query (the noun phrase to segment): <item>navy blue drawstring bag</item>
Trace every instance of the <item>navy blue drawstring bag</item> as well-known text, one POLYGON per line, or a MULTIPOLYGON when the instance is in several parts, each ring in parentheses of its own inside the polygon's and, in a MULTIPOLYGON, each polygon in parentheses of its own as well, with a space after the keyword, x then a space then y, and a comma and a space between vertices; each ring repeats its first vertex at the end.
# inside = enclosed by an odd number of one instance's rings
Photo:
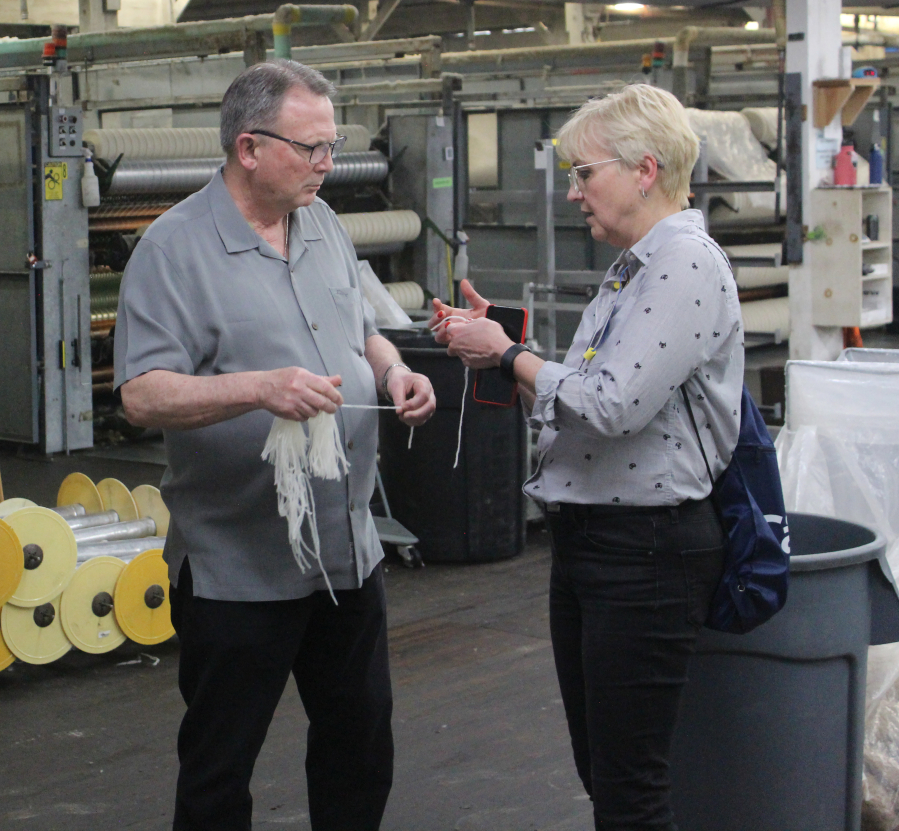
MULTIPOLYGON (((731 462, 713 486, 712 500, 728 538, 728 545, 723 574, 713 599, 706 627, 725 632, 745 634, 769 619, 786 603, 789 578, 789 537, 785 507, 775 449, 763 419, 744 384, 741 403, 741 420, 738 440, 731 462)), ((711 472, 685 387, 681 389, 711 481, 711 472)))

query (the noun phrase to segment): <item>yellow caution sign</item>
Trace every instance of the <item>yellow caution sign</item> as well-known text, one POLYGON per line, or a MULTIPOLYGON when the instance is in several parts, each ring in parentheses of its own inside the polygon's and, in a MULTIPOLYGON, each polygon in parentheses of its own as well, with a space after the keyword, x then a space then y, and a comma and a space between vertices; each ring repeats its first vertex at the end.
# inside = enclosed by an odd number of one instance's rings
POLYGON ((47 162, 44 166, 45 200, 49 201, 54 200, 62 200, 63 196, 63 186, 62 182, 68 178, 68 162, 47 162))

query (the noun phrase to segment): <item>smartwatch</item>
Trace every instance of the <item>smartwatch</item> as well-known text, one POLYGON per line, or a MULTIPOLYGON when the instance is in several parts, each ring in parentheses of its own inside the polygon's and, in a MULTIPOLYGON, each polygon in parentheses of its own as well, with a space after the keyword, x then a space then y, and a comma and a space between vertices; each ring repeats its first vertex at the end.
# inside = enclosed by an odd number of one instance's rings
POLYGON ((502 356, 499 367, 501 376, 506 380, 514 383, 516 380, 514 374, 513 365, 518 355, 524 352, 531 352, 530 348, 524 344, 516 343, 509 347, 502 356))

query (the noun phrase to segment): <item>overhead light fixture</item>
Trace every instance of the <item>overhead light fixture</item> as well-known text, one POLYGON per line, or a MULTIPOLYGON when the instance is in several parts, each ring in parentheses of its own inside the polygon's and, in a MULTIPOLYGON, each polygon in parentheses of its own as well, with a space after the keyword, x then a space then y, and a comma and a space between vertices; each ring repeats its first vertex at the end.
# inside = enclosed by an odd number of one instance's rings
POLYGON ((645 9, 645 4, 639 3, 626 2, 614 4, 611 8, 615 11, 624 12, 638 12, 645 9))
POLYGON ((755 21, 748 21, 744 27, 747 30, 759 30, 760 26, 759 22, 755 21))

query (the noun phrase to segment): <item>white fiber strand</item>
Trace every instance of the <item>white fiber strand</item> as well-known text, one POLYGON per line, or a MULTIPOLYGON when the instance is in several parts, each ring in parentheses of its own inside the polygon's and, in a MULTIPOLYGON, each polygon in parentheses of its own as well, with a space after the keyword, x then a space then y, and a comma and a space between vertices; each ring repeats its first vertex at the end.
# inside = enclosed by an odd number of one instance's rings
POLYGON ((346 473, 349 465, 338 443, 339 435, 334 415, 322 412, 309 421, 309 438, 300 422, 275 418, 261 457, 273 464, 279 514, 287 519, 289 539, 292 551, 302 573, 311 567, 307 554, 318 563, 333 601, 337 603, 328 575, 321 560, 320 543, 317 527, 314 497, 310 475, 334 479, 340 478, 340 465, 346 473), (308 544, 303 535, 303 527, 308 521, 310 541, 308 544))
POLYGON ((458 465, 462 439, 462 433, 464 414, 465 400, 467 395, 467 391, 469 378, 469 369, 466 365, 464 372, 464 385, 458 430, 457 447, 453 469, 456 469, 458 465))
POLYGON ((341 478, 341 473, 346 474, 349 468, 349 464, 345 456, 340 440, 339 430, 335 416, 323 411, 308 421, 309 427, 309 442, 308 453, 309 469, 314 476, 329 480, 337 480, 341 478))

